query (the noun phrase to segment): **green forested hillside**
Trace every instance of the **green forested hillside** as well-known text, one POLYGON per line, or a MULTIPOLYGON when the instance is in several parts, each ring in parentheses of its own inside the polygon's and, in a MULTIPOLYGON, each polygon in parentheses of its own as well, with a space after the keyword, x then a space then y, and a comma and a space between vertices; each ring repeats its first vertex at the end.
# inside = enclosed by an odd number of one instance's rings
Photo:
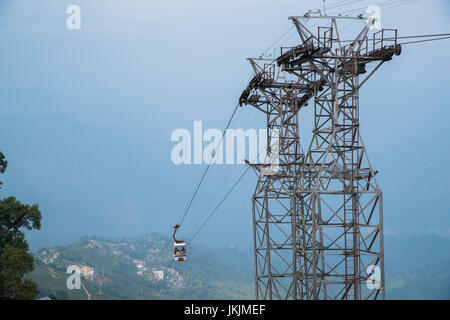
POLYGON ((139 238, 119 241, 112 241, 94 238, 85 238, 74 244, 64 247, 56 247, 48 249, 43 249, 36 253, 36 260, 35 271, 30 275, 38 284, 41 292, 40 297, 52 294, 59 299, 87 299, 88 295, 83 288, 79 290, 69 290, 66 286, 66 281, 69 276, 66 272, 68 265, 76 265, 93 270, 92 275, 82 276, 81 279, 92 299, 249 299, 253 297, 253 288, 252 275, 253 267, 250 250, 243 253, 239 248, 195 246, 189 247, 189 256, 187 261, 183 262, 172 261, 170 248, 165 250, 160 254, 161 248, 165 248, 167 239, 156 235, 152 235, 139 238), (158 279, 154 271, 164 271, 163 279, 158 279), (155 261, 160 255, 158 262, 152 270, 155 261))
MULTIPOLYGON (((98 239, 94 237, 87 238, 68 246, 41 250, 35 254, 36 258, 35 271, 30 275, 39 285, 40 297, 52 294, 61 299, 88 299, 85 289, 75 290, 68 290, 66 286, 67 277, 66 270, 68 265, 74 264, 93 270, 93 274, 81 279, 92 299, 254 299, 253 274, 253 256, 251 248, 217 247, 197 245, 189 246, 188 260, 184 262, 173 262, 170 251, 172 243, 167 247, 167 239, 157 235, 150 235, 138 238, 118 241, 98 239), (166 248, 161 255, 160 261, 151 269, 162 248, 166 248), (164 271, 163 279, 158 279, 158 271, 164 271)), ((387 236, 385 241, 386 293, 387 299, 450 299, 450 239, 436 235, 430 234, 406 238, 387 236)))

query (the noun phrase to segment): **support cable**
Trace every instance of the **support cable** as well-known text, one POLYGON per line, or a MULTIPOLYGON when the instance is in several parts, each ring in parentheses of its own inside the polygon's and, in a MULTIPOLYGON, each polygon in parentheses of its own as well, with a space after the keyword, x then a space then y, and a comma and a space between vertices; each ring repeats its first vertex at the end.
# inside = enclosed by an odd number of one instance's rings
POLYGON ((438 38, 428 39, 422 40, 412 41, 400 43, 401 45, 412 44, 427 42, 434 41, 442 40, 446 39, 450 39, 450 36, 445 36, 447 37, 442 37, 438 38))
POLYGON ((250 165, 248 165, 246 169, 232 186, 222 199, 220 201, 216 207, 215 207, 207 218, 194 233, 187 243, 191 243, 191 242, 198 234, 204 227, 208 222, 221 206, 223 203, 228 197, 234 189, 239 183, 249 170, 250 169, 250 165))
MULTIPOLYGON (((195 199, 202 184, 211 165, 213 160, 215 159, 216 153, 214 153, 209 162, 204 170, 198 183, 195 189, 193 194, 188 202, 187 206, 186 206, 182 215, 181 220, 178 224, 180 227, 184 221, 191 207, 193 202, 195 199)), ((230 118, 227 123, 225 130, 224 130, 218 145, 220 146, 222 142, 227 130, 231 124, 232 121, 236 113, 239 106, 239 102, 235 107, 230 118)), ((168 247, 172 240, 172 235, 168 240, 163 250, 162 249, 157 257, 152 266, 152 270, 160 259, 162 255, 162 253, 166 251, 168 247)))

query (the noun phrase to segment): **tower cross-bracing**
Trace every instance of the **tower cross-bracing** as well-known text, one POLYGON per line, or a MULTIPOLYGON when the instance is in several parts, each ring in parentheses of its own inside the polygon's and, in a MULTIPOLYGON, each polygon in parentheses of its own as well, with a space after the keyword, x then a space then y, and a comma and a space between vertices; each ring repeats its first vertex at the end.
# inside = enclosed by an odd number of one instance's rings
POLYGON ((240 97, 240 105, 251 105, 265 114, 267 121, 269 153, 273 152, 273 138, 277 138, 277 171, 267 164, 251 163, 258 175, 257 185, 252 200, 256 299, 384 299, 384 283, 383 216, 382 192, 376 180, 377 172, 372 167, 360 134, 359 103, 359 90, 383 63, 402 53, 397 41, 397 30, 388 29, 371 31, 374 19, 361 17, 325 16, 318 12, 290 18, 299 36, 300 43, 294 47, 282 48, 278 58, 249 58, 254 76, 240 97), (314 108, 314 121, 311 142, 304 141, 298 132, 302 123, 301 110, 306 107, 314 108), (343 23, 351 21, 361 23, 361 28, 349 39, 343 39, 343 23), (321 26, 314 30, 307 26, 312 21, 320 21, 321 26))

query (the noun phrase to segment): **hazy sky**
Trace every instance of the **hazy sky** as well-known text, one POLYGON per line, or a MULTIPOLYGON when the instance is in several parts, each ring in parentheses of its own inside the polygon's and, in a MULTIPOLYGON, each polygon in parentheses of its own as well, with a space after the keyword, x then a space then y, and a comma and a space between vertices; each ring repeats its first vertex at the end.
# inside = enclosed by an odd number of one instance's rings
MULTIPOLYGON (((94 234, 113 237, 132 236, 150 232, 170 232, 171 226, 176 223, 199 178, 202 166, 174 166, 170 159, 170 133, 177 128, 192 128, 194 120, 203 120, 205 128, 223 128, 252 72, 245 58, 259 55, 291 26, 287 18, 321 6, 323 1, 250 0, 230 1, 71 0, 16 0, 0 2, 0 40, 3 48, 0 54, 0 149, 7 157, 9 164, 0 196, 14 195, 27 203, 39 203, 43 216, 42 231, 31 235, 34 245, 94 234), (75 3, 81 7, 81 30, 71 31, 66 28, 66 7, 75 3)), ((397 234, 434 231, 448 232, 450 227, 450 205, 446 200, 450 191, 449 65, 446 60, 450 52, 450 40, 425 44, 405 46, 402 55, 381 68, 361 92, 361 132, 373 166, 380 171, 379 182, 384 192, 385 232, 397 234)), ((199 236, 198 241, 240 242, 251 243, 251 221, 250 198, 254 189, 255 175, 249 174, 199 236)), ((382 11, 382 27, 399 29, 399 36, 450 32, 448 1, 422 0, 414 4, 382 11)), ((236 165, 213 167, 183 227, 182 233, 189 237, 245 167, 236 165)), ((234 127, 262 126, 263 122, 253 110, 239 109, 234 127)), ((357 3, 340 10, 360 8, 380 0, 357 3)), ((295 31, 287 36, 287 41, 296 42, 295 31)), ((302 129, 306 136, 311 127, 307 124, 302 129)), ((307 110, 303 116, 306 124, 310 122, 307 110)))

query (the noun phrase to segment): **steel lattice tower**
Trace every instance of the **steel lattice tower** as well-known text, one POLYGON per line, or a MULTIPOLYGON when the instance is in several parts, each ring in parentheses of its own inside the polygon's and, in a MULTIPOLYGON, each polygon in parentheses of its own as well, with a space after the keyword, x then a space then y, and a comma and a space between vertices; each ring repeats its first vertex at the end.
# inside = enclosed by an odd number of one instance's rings
POLYGON ((297 47, 281 48, 281 55, 276 59, 259 58, 249 59, 255 75, 240 97, 240 105, 251 105, 266 114, 269 143, 274 131, 278 133, 279 169, 275 174, 262 164, 252 164, 258 174, 258 182, 253 198, 253 222, 256 299, 384 299, 384 270, 382 193, 375 179, 377 172, 372 168, 359 132, 359 90, 382 64, 401 52, 396 30, 386 29, 368 35, 374 20, 361 17, 323 16, 319 12, 291 18, 302 41, 297 47), (314 126, 312 139, 307 148, 302 148, 303 141, 299 135, 299 112, 312 99, 314 111, 314 126), (341 24, 350 20, 365 22, 364 26, 353 40, 348 41, 341 38, 341 24), (312 31, 307 28, 307 22, 318 18, 325 26, 312 31), (367 282, 374 272, 380 276, 369 289, 367 282), (365 67, 373 63, 373 70, 367 74, 365 67))

